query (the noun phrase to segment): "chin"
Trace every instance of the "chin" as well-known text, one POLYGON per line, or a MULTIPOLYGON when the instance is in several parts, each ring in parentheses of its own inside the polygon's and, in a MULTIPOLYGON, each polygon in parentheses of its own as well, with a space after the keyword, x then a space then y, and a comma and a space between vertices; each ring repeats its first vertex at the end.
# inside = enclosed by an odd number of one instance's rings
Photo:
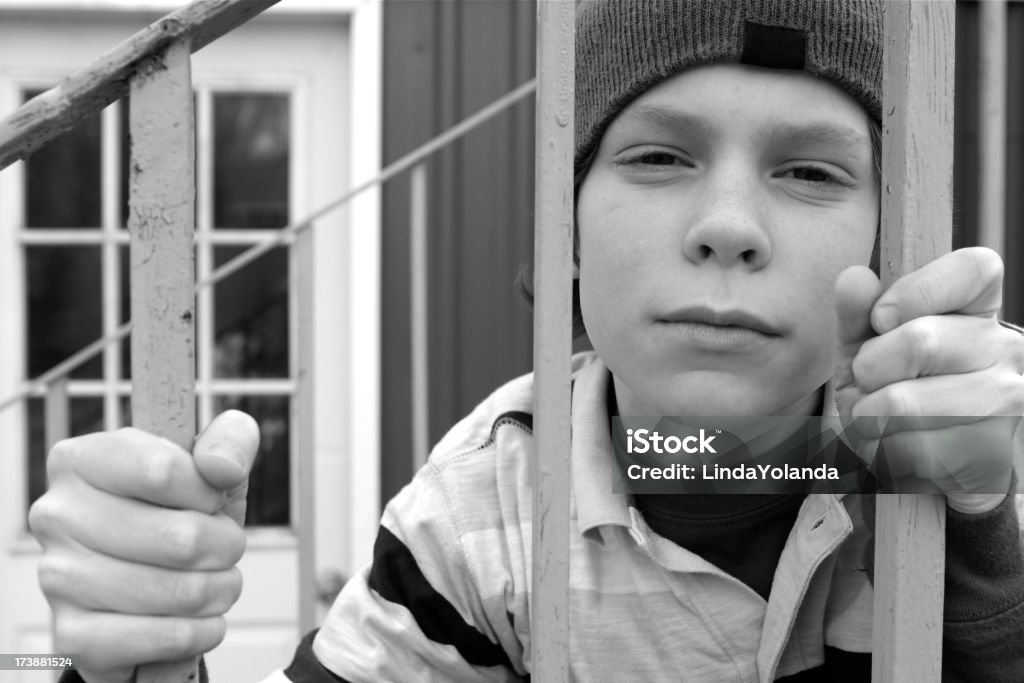
MULTIPOLYGON (((659 395, 648 405, 662 409, 662 415, 695 416, 746 416, 810 414, 818 403, 817 391, 813 389, 788 395, 778 391, 766 392, 764 383, 748 378, 740 378, 720 373, 705 373, 701 372, 670 379, 671 386, 662 386, 659 395), (806 410, 799 409, 802 404, 808 405, 806 410)), ((772 388, 780 388, 776 382, 772 388)))

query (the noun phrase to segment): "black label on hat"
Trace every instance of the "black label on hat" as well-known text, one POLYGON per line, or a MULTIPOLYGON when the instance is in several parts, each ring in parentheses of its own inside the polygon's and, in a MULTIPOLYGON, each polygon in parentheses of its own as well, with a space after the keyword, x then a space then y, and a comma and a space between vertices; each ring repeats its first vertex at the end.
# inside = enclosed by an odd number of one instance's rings
POLYGON ((742 54, 740 59, 741 63, 773 68, 792 69, 803 69, 805 64, 805 51, 806 35, 805 30, 765 25, 746 21, 744 27, 744 45, 742 54))

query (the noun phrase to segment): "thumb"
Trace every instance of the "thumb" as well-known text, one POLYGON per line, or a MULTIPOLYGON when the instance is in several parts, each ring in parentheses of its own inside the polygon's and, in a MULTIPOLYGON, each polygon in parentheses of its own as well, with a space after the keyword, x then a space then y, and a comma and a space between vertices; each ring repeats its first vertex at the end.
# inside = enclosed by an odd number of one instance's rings
POLYGON ((861 395, 853 371, 853 362, 863 342, 874 336, 870 318, 872 307, 883 291, 882 286, 876 275, 869 268, 862 266, 851 266, 840 273, 836 280, 835 295, 838 352, 834 378, 837 402, 841 415, 848 417, 853 405, 861 395))
POLYGON ((224 511, 240 525, 244 525, 245 498, 247 491, 249 474, 257 454, 260 440, 259 428, 255 420, 246 413, 235 410, 228 410, 219 415, 197 436, 193 446, 193 458, 200 474, 210 485, 227 492, 224 511))

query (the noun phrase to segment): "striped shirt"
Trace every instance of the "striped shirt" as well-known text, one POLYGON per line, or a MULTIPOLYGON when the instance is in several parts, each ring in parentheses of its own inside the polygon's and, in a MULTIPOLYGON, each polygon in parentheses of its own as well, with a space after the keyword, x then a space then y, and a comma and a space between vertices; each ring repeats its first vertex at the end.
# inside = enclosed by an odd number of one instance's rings
MULTIPOLYGON (((806 497, 780 558, 768 602, 745 584, 693 553, 653 533, 626 496, 611 493, 614 471, 607 407, 609 372, 593 354, 575 358, 571 450, 573 484, 570 526, 570 667, 574 681, 770 681, 809 672, 824 672, 825 655, 849 654, 864 664, 871 646, 871 587, 865 560, 871 536, 863 520, 865 496, 814 495, 806 497)), ((347 583, 305 656, 301 647, 289 677, 312 655, 330 673, 321 680, 370 681, 527 681, 531 668, 530 607, 532 496, 528 466, 532 450, 532 377, 524 376, 499 389, 442 438, 422 471, 386 506, 371 565, 347 583)), ((947 596, 947 617, 956 604, 957 595, 947 596)), ((1012 539, 1018 534, 1010 502, 1010 511, 1012 539)), ((1019 589, 1012 604, 1021 612, 1019 589)))

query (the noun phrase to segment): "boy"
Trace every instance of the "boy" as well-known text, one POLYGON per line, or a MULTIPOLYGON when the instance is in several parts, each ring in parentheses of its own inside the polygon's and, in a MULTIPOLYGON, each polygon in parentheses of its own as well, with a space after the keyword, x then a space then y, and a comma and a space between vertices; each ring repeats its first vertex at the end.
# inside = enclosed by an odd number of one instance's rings
MULTIPOLYGON (((661 496, 612 494, 615 466, 609 432, 612 415, 961 415, 1021 415, 1024 410, 1024 353, 1019 335, 997 324, 1002 263, 988 250, 964 250, 935 261, 883 293, 868 265, 878 238, 881 5, 867 0, 597 0, 579 5, 576 157, 579 313, 597 353, 577 359, 573 391, 573 434, 572 457, 570 667, 579 681, 867 681, 870 677, 870 496, 661 496)), ((292 664, 273 681, 523 681, 529 676, 531 379, 525 376, 502 387, 441 439, 427 465, 385 510, 371 566, 348 583, 319 632, 304 639, 292 664)), ((207 651, 223 638, 222 614, 239 594, 236 564, 245 538, 237 522, 257 438, 251 418, 226 412, 197 439, 192 459, 178 448, 135 430, 86 436, 60 444, 50 456, 51 489, 32 510, 31 524, 46 550, 39 578, 56 614, 59 650, 82 653, 81 675, 88 681, 130 681, 135 664, 207 651)), ((977 447, 958 465, 961 482, 994 468, 995 480, 949 496, 944 665, 948 681, 1024 681, 1024 581, 1010 456, 977 447)), ((931 451, 912 452, 914 470, 928 471, 931 451)))

